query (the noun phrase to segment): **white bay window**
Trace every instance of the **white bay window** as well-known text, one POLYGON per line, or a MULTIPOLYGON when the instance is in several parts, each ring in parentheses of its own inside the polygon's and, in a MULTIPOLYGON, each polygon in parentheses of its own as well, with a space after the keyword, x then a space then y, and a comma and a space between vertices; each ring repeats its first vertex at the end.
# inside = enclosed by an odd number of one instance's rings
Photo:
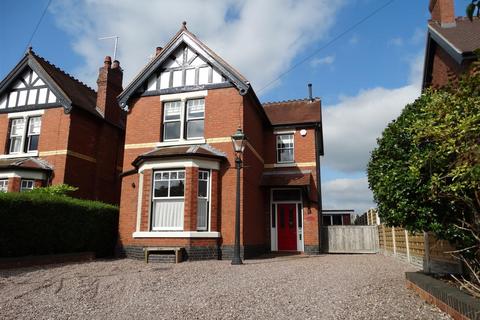
POLYGON ((20 192, 23 192, 33 190, 34 186, 34 180, 26 179, 22 179, 21 182, 20 192))
POLYGON ((170 170, 168 171, 158 171, 154 172, 152 202, 152 230, 183 230, 184 219, 183 218, 184 214, 185 172, 184 170, 170 170))

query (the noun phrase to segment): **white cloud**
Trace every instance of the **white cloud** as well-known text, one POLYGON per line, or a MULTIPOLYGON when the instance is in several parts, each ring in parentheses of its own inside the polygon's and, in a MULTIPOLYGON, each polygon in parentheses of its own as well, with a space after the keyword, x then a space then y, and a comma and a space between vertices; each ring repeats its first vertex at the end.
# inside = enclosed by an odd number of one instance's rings
POLYGON ((330 55, 320 58, 316 58, 311 60, 310 64, 312 67, 316 67, 322 65, 330 65, 334 63, 335 61, 335 55, 330 55))
POLYGON ((112 54, 113 42, 99 41, 98 37, 115 35, 120 37, 118 57, 125 71, 125 79, 127 83, 146 64, 155 47, 164 45, 178 30, 183 20, 188 22, 187 28, 247 77, 257 89, 276 77, 289 66, 294 56, 314 41, 324 38, 334 23, 337 10, 342 6, 344 0, 304 0, 300 1, 288 0, 266 0, 262 1, 248 0, 241 1, 227 0, 198 1, 194 0, 176 1, 142 1, 140 5, 137 1, 117 0, 87 0, 82 2, 72 1, 56 1, 51 9, 59 26, 71 34, 73 39, 72 45, 76 53, 84 58, 85 63, 75 71, 77 76, 91 84, 96 80, 98 67, 102 64, 103 56, 112 54), (321 24, 311 23, 322 20, 321 24))
POLYGON ((368 187, 368 182, 366 177, 355 179, 336 179, 322 184, 323 204, 323 209, 354 209, 356 214, 360 214, 364 212, 368 209, 375 206, 372 200, 372 194, 368 187))
POLYGON ((364 171, 369 158, 369 153, 376 144, 376 140, 389 122, 397 117, 405 105, 415 100, 420 95, 420 86, 423 69, 423 54, 418 54, 410 63, 411 72, 408 86, 392 89, 380 87, 360 91, 355 97, 342 97, 338 104, 324 107, 323 118, 325 149, 325 158, 324 163, 329 167, 342 172, 353 172, 364 171))
POLYGON ((396 46, 398 47, 403 46, 404 42, 404 40, 400 37, 397 37, 390 39, 388 43, 390 45, 396 46))
MULTIPOLYGON (((324 169, 331 169, 349 174, 363 172, 366 176, 366 168, 371 152, 376 145, 376 140, 389 122, 398 116, 405 105, 412 102, 419 96, 423 71, 423 52, 410 59, 410 67, 409 84, 399 88, 389 89, 381 87, 361 91, 354 97, 343 97, 338 104, 326 107, 323 112, 324 140, 325 148, 324 169)), ((322 190, 324 201, 324 208, 354 208, 357 214, 373 206, 372 194, 368 187, 367 178, 365 176, 357 179, 338 179, 325 182, 322 186, 322 190)))

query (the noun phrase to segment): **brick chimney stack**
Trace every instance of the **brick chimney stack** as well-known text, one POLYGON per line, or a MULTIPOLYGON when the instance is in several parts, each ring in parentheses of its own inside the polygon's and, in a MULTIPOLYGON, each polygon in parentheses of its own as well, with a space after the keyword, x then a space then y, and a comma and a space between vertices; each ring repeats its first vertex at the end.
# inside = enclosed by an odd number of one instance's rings
POLYGON ((432 20, 433 20, 439 23, 441 27, 446 28, 456 27, 454 4, 454 0, 430 0, 429 7, 431 14, 432 20))
POLYGON ((106 120, 110 121, 117 124, 121 122, 122 112, 117 102, 116 98, 122 91, 123 70, 121 69, 119 60, 112 61, 111 56, 106 56, 104 62, 104 66, 99 69, 99 75, 97 81, 98 90, 97 93, 97 100, 96 104, 98 109, 104 114, 106 120))

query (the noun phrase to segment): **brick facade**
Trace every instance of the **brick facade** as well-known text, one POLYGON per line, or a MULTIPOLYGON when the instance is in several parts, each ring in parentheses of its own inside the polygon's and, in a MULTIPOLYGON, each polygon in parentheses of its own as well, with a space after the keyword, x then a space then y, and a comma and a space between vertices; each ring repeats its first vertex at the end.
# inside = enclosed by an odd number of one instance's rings
MULTIPOLYGON (((205 97, 205 140, 214 148, 224 153, 227 157, 220 163, 220 170, 211 170, 211 209, 210 232, 220 231, 220 237, 211 239, 203 238, 167 238, 163 237, 149 238, 132 236, 136 229, 140 176, 143 175, 143 182, 140 215, 140 232, 151 232, 152 188, 152 168, 139 173, 131 170, 136 168, 131 164, 138 156, 152 150, 157 143, 161 142, 162 123, 162 107, 161 96, 149 96, 137 98, 132 103, 128 114, 125 141, 124 166, 123 171, 127 174, 123 177, 119 229, 119 252, 134 258, 143 258, 142 248, 148 246, 185 246, 188 259, 219 258, 229 259, 233 253, 235 217, 235 190, 236 174, 232 146, 229 136, 241 125, 249 139, 249 144, 243 155, 244 167, 241 173, 241 234, 242 256, 252 257, 270 250, 270 189, 260 186, 259 182, 263 173, 274 171, 310 170, 312 174, 312 181, 307 199, 303 202, 304 252, 311 254, 319 254, 319 238, 317 196, 317 185, 315 161, 315 130, 308 126, 299 125, 295 130, 295 159, 302 167, 295 165, 284 168, 267 168, 266 164, 275 164, 276 145, 274 133, 250 97, 242 97, 235 88, 210 89, 205 97), (299 133, 302 128, 306 128, 307 134, 303 136, 299 133)), ((184 231, 196 231, 197 213, 198 171, 201 167, 187 167, 180 168, 185 170, 184 231)))
MULTIPOLYGON (((262 178, 266 173, 285 174, 293 171, 308 172, 310 184, 293 187, 303 192, 303 239, 296 240, 303 244, 297 250, 312 253, 319 253, 318 203, 316 144, 315 137, 320 121, 320 101, 316 99, 295 101, 295 110, 289 107, 291 113, 305 115, 297 119, 288 119, 286 124, 279 125, 273 122, 253 91, 244 89, 248 82, 229 66, 220 61, 227 72, 223 76, 227 81, 219 85, 203 85, 191 90, 181 87, 160 90, 160 85, 146 89, 146 79, 158 73, 160 69, 146 71, 129 85, 119 97, 120 104, 128 108, 125 143, 119 226, 119 253, 134 258, 143 258, 143 248, 147 246, 184 246, 188 259, 229 259, 233 255, 236 197, 236 181, 235 156, 230 136, 240 127, 249 139, 242 156, 243 166, 240 175, 240 243, 242 256, 247 258, 271 251, 270 204, 271 187, 262 185, 262 178), (185 170, 183 206, 183 229, 179 230, 178 224, 171 230, 167 227, 153 229, 151 222, 154 208, 152 201, 153 187, 152 176, 156 170, 185 170), (204 129, 203 138, 195 141, 179 140, 174 142, 163 140, 163 114, 165 101, 177 101, 180 106, 180 127, 184 128, 187 100, 204 98, 204 129), (198 197, 199 187, 198 172, 203 169, 210 170, 210 206, 207 232, 197 227, 199 207, 198 197), (295 130, 295 162, 289 165, 276 166, 276 130, 295 130), (201 147, 210 150, 210 155, 194 151, 201 147), (306 129, 306 134, 299 134, 302 129, 306 129)), ((177 39, 190 39, 208 54, 210 51, 184 27, 153 59, 146 70, 167 57, 165 52, 185 52, 168 47, 184 45, 177 39)), ((176 210, 166 204, 171 200, 158 200, 165 210, 176 210)), ((176 219, 171 212, 156 212, 169 219, 176 219)), ((213 68, 217 58, 211 55, 213 68)), ((158 256, 158 260, 169 259, 158 256)), ((292 187, 286 184, 279 187, 292 187)))
MULTIPOLYGON (((4 163, 27 158, 43 161, 50 169, 43 171, 43 177, 35 186, 45 186, 49 184, 67 184, 78 188, 74 196, 87 199, 98 200, 118 205, 120 196, 120 178, 123 162, 125 112, 120 109, 115 98, 122 90, 120 69, 114 70, 107 63, 100 71, 100 78, 105 74, 116 73, 116 78, 109 81, 99 81, 99 96, 92 90, 35 54, 30 50, 18 65, 25 64, 29 59, 41 64, 45 69, 32 71, 38 73, 47 72, 53 80, 42 79, 50 89, 61 85, 73 104, 67 109, 58 96, 57 102, 45 105, 40 104, 0 110, 0 177, 14 175, 19 179, 14 179, 9 190, 18 191, 15 180, 39 176, 38 168, 23 167, 19 165, 17 169, 4 163), (11 155, 8 149, 10 138, 9 131, 11 119, 40 116, 41 124, 37 151, 33 154, 23 153, 11 155), (96 110, 98 105, 101 113, 96 110)), ((3 94, 8 94, 11 84, 1 88, 3 94)), ((8 77, 16 79, 11 73, 8 77)), ((24 68, 29 68, 26 64, 24 68)))

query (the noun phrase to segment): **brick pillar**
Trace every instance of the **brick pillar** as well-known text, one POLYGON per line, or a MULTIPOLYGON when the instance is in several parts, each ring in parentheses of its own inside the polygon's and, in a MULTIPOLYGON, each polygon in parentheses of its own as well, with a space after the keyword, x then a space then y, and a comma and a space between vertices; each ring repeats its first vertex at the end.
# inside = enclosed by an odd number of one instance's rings
POLYGON ((20 190, 21 182, 21 178, 15 177, 13 178, 9 178, 8 181, 8 192, 19 192, 20 190))
POLYGON ((211 219, 210 223, 211 231, 219 231, 218 220, 218 199, 219 185, 218 174, 219 174, 218 170, 212 170, 211 173, 211 200, 210 198, 211 204, 211 219))
POLYGON ((196 231, 197 227, 197 213, 198 191, 198 167, 185 167, 185 193, 184 222, 184 231, 196 231))
POLYGON ((140 231, 150 231, 150 216, 149 218, 151 204, 152 188, 152 180, 153 170, 144 170, 143 173, 143 186, 141 212, 141 218, 140 231))
POLYGON ((44 180, 35 180, 34 183, 34 188, 37 188, 44 187, 44 180))

